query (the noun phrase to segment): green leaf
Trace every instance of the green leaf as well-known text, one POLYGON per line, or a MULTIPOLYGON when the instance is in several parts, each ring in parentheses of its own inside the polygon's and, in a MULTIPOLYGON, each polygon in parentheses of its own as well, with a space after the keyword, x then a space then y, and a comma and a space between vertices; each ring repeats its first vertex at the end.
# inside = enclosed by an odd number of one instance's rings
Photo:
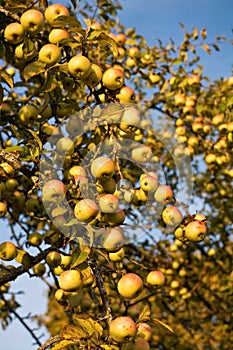
POLYGON ((77 18, 73 17, 66 16, 62 15, 62 16, 57 17, 55 21, 54 22, 54 23, 59 24, 66 24, 70 25, 74 27, 82 28, 82 26, 80 20, 79 22, 77 18))
POLYGON ((36 61, 29 64, 24 68, 23 72, 23 76, 25 80, 26 81, 27 81, 34 76, 35 76, 45 71, 45 63, 43 63, 39 61, 36 61))
POLYGON ((101 325, 86 314, 82 314, 76 315, 74 313, 73 317, 74 321, 77 325, 81 326, 84 331, 87 332, 90 337, 92 337, 95 335, 96 339, 97 338, 102 335, 103 331, 103 329, 101 325))
POLYGON ((41 152, 43 147, 42 143, 40 139, 36 133, 36 132, 30 129, 26 129, 34 138, 36 141, 39 147, 40 152, 41 152))
POLYGON ((102 32, 98 37, 98 40, 100 44, 102 43, 106 45, 106 44, 112 47, 113 51, 113 52, 117 57, 118 55, 118 49, 117 44, 114 39, 109 36, 106 34, 102 32))
POLYGON ((66 213, 67 209, 60 207, 55 207, 57 208, 53 209, 51 213, 52 217, 54 217, 62 215, 66 213))

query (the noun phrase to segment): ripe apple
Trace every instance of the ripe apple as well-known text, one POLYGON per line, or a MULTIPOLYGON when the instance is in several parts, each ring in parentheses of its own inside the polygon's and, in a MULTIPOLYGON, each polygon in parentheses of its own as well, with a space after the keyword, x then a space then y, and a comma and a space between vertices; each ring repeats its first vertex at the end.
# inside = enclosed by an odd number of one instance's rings
POLYGON ((36 106, 32 105, 25 105, 21 107, 19 111, 19 117, 22 122, 26 122, 26 123, 30 121, 31 120, 35 120, 37 118, 38 114, 38 110, 36 106))
POLYGON ((118 249, 119 251, 120 246, 122 246, 124 242, 124 238, 122 232, 122 230, 118 227, 114 227, 116 228, 111 228, 106 231, 103 238, 103 247, 109 252, 116 252, 118 249))
POLYGON ((149 81, 150 79, 151 83, 156 84, 160 81, 161 81, 161 75, 157 74, 153 72, 149 74, 149 81))
POLYGON ((158 270, 152 270, 154 271, 150 271, 147 276, 146 281, 149 285, 156 286, 160 286, 165 283, 165 278, 162 272, 158 270))
POLYGON ((94 177, 98 179, 102 178, 100 177, 107 178, 111 178, 115 171, 115 165, 113 161, 110 158, 101 156, 103 157, 98 157, 93 160, 91 164, 91 172, 94 177))
POLYGON ((170 285, 171 288, 176 289, 180 286, 180 282, 177 280, 173 280, 170 285))
POLYGON ((119 316, 112 321, 110 325, 110 335, 112 339, 118 343, 122 343, 135 337, 137 329, 136 330, 136 325, 132 318, 128 316, 119 316))
POLYGON ((147 163, 145 162, 149 161, 153 154, 151 148, 149 146, 145 145, 142 145, 137 147, 132 150, 132 160, 133 160, 140 163, 147 163))
POLYGON ((138 110, 135 107, 131 106, 126 108, 125 108, 123 113, 122 114, 119 127, 120 127, 121 130, 127 133, 127 132, 131 132, 137 130, 140 124, 140 114, 138 110))
POLYGON ((113 213, 103 213, 102 219, 103 223, 104 223, 111 227, 115 227, 123 223, 125 219, 125 213, 123 209, 117 209, 119 210, 113 213))
POLYGON ((118 281, 117 288, 119 293, 123 298, 128 299, 132 299, 136 297, 141 293, 143 286, 143 282, 141 278, 141 277, 134 273, 127 273, 118 281))
POLYGON ((58 21, 57 25, 55 21, 59 16, 69 16, 69 10, 64 5, 60 4, 55 4, 48 6, 45 11, 44 14, 46 20, 50 25, 54 27, 58 26, 62 26, 61 25, 58 21))
POLYGON ((46 44, 40 49, 39 54, 39 56, 38 57, 40 61, 44 63, 48 66, 51 66, 57 63, 61 60, 61 49, 57 45, 51 44, 46 44))
POLYGON ((129 56, 133 58, 134 57, 138 56, 139 52, 139 48, 136 46, 128 48, 128 51, 127 52, 129 56))
POLYGON ((170 226, 177 225, 181 222, 183 217, 182 214, 179 209, 175 206, 168 206, 170 207, 165 208, 162 213, 162 218, 165 224, 169 225, 170 226))
POLYGON ((1 201, 0 204, 0 218, 4 217, 6 215, 7 211, 7 204, 6 203, 1 201))
POLYGON ((90 61, 87 57, 82 55, 77 55, 79 56, 74 56, 69 60, 68 65, 68 70, 70 74, 75 76, 78 78, 83 79, 87 77, 91 72, 91 69, 92 65, 90 61))
POLYGON ((81 288, 83 284, 80 271, 76 269, 74 270, 70 270, 72 269, 64 271, 60 274, 59 279, 60 280, 58 280, 60 288, 64 290, 65 291, 69 292, 77 290, 81 288))
POLYGON ((66 188, 62 181, 55 179, 51 180, 49 180, 46 182, 45 183, 42 190, 42 197, 44 201, 46 201, 54 203, 58 203, 62 201, 65 197, 66 193, 66 188))
POLYGON ((81 80, 83 80, 83 81, 86 85, 94 87, 97 86, 100 82, 102 78, 102 70, 100 66, 96 64, 91 64, 91 69, 88 75, 88 76, 81 80))
POLYGON ((51 44, 57 44, 61 42, 61 40, 68 39, 70 36, 68 31, 64 29, 60 28, 55 28, 53 29, 52 29, 49 35, 48 39, 51 44))
POLYGON ((128 57, 125 62, 126 67, 128 68, 132 68, 136 66, 136 61, 134 57, 128 57))
POLYGON ((48 253, 46 257, 46 262, 49 266, 49 267, 53 268, 58 266, 60 265, 62 260, 61 261, 61 256, 59 252, 55 251, 52 251, 48 253))
POLYGON ((111 90, 115 90, 120 88, 123 86, 124 82, 124 74, 122 70, 116 68, 110 67, 103 73, 102 81, 105 86, 109 89, 111 90))
POLYGON ((158 175, 156 174, 151 175, 150 173, 145 174, 144 172, 140 177, 140 186, 143 191, 148 192, 154 192, 158 187, 158 175))
POLYGON ((39 11, 35 9, 31 9, 26 11, 21 15, 20 22, 22 26, 25 31, 31 34, 36 34, 40 32, 43 27, 44 22, 44 18, 43 14, 39 11))
POLYGON ((135 98, 135 92, 131 87, 127 86, 123 86, 120 90, 118 94, 116 94, 116 98, 122 103, 133 102, 135 98))
POLYGON ((125 349, 126 350, 150 350, 150 346, 148 342, 145 339, 141 337, 137 337, 136 339, 131 342, 127 343, 125 349))
POLYGON ((7 41, 14 44, 17 44, 22 42, 24 38, 24 31, 23 27, 20 23, 14 22, 7 25, 4 31, 4 36, 7 41))
POLYGON ((186 238, 191 241, 195 242, 199 242, 203 240, 206 236, 207 232, 207 227, 205 223, 201 221, 193 220, 195 221, 191 221, 186 227, 185 225, 184 232, 185 238, 186 238))
POLYGON ((8 241, 0 244, 0 259, 4 260, 5 261, 9 261, 14 259, 17 255, 17 249, 14 243, 9 241, 8 241))
POLYGON ((185 94, 183 94, 177 93, 174 97, 174 104, 176 105, 185 104, 186 97, 185 94))
POLYGON ((69 169, 69 173, 70 175, 75 177, 76 176, 81 176, 86 177, 87 173, 85 168, 83 166, 75 165, 73 166, 69 169))
POLYGON ((104 213, 113 213, 117 211, 119 207, 119 202, 117 198, 117 197, 112 194, 104 194, 99 197, 99 204, 100 210, 104 213))
POLYGON ((32 246, 36 246, 36 247, 40 246, 43 240, 43 235, 42 235, 38 232, 34 232, 28 235, 28 243, 32 246))
POLYGON ((57 141, 56 146, 56 151, 61 155, 71 155, 74 151, 74 143, 70 138, 66 137, 62 137, 57 141))
POLYGON ((152 335, 152 329, 149 324, 143 322, 136 324, 137 330, 137 336, 138 336, 146 340, 146 341, 150 340, 150 339, 152 335))
POLYGON ((159 203, 165 205, 171 203, 173 198, 173 193, 172 189, 168 186, 164 185, 159 185, 159 186, 155 192, 154 197, 155 200, 159 203))
POLYGON ((116 188, 116 181, 112 178, 101 178, 97 180, 96 185, 97 192, 100 194, 107 193, 113 194, 115 192, 116 188))
POLYGON ((74 212, 74 213, 77 219, 85 222, 89 222, 93 220, 97 215, 99 213, 99 209, 97 205, 93 200, 86 198, 81 200, 75 205, 74 212))
POLYGON ((125 255, 125 253, 124 248, 120 248, 118 251, 114 252, 109 252, 109 260, 113 262, 118 262, 122 261, 125 255))

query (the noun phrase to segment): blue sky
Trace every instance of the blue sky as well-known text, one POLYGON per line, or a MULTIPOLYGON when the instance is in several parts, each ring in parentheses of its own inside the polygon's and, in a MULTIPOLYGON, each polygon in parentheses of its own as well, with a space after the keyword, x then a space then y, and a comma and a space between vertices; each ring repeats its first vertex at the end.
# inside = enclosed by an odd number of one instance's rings
MULTIPOLYGON (((232 39, 233 17, 233 0, 145 0, 122 0, 124 10, 120 14, 120 20, 125 26, 132 27, 136 27, 138 33, 144 35, 150 45, 154 45, 156 38, 160 38, 165 44, 170 38, 174 39, 177 45, 183 40, 183 33, 178 23, 183 22, 189 32, 194 25, 199 29, 206 28, 209 40, 208 41, 212 43, 216 35, 224 35, 232 39)), ((13 290, 26 290, 25 295, 20 295, 20 302, 25 305, 21 312, 25 315, 30 312, 42 314, 45 309, 45 295, 46 287, 39 281, 35 279, 23 278, 22 277, 17 280, 13 290)), ((233 49, 231 45, 223 44, 221 52, 213 52, 214 55, 202 54, 202 63, 205 67, 205 74, 209 75, 212 79, 216 79, 222 76, 228 76, 232 75, 233 49)), ((4 345, 4 350, 32 350, 37 348, 32 346, 33 340, 23 327, 16 320, 4 333, 0 328, 0 343, 4 345)), ((3 232, 7 229, 0 223, 3 232)))

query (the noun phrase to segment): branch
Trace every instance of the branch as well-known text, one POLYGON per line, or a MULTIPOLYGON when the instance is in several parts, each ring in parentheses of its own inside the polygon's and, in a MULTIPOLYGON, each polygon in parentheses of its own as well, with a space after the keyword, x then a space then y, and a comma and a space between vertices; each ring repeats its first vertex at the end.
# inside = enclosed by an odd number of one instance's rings
POLYGON ((18 158, 11 153, 9 153, 5 152, 1 147, 0 150, 0 157, 1 157, 12 166, 15 170, 19 170, 20 171, 25 175, 30 178, 32 174, 31 175, 31 171, 26 168, 28 167, 26 167, 22 164, 18 158))
POLYGON ((0 7, 0 12, 2 13, 7 17, 9 17, 13 19, 17 22, 20 22, 20 17, 17 15, 13 13, 12 12, 5 9, 1 6, 0 7))

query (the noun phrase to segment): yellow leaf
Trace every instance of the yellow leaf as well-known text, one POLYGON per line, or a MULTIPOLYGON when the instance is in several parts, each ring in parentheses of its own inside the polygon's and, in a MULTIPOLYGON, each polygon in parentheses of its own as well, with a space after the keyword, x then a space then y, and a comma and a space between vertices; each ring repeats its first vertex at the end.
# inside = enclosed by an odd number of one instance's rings
POLYGON ((77 341, 69 340, 70 339, 66 339, 62 340, 48 348, 50 350, 62 350, 62 349, 64 350, 65 347, 69 345, 72 345, 77 344, 77 341))
POLYGON ((159 329, 164 331, 164 330, 168 332, 169 333, 174 334, 174 332, 172 328, 168 325, 156 318, 153 318, 151 321, 154 325, 158 327, 159 329))
POLYGON ((145 322, 149 320, 150 318, 150 310, 148 305, 145 305, 139 316, 138 321, 139 322, 145 322))
POLYGON ((88 332, 85 331, 84 328, 78 325, 68 324, 63 328, 61 332, 61 336, 66 339, 74 339, 89 338, 89 336, 88 332))

